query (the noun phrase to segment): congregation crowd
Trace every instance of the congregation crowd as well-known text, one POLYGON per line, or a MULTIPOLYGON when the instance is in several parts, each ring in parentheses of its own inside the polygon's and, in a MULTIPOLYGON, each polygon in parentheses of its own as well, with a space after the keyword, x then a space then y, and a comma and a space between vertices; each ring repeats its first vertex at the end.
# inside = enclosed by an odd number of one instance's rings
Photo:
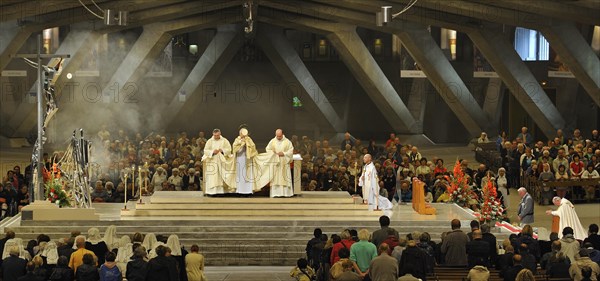
POLYGON ((108 226, 103 237, 97 228, 90 228, 85 236, 78 231, 71 232, 71 236, 52 241, 48 235, 41 234, 34 240, 28 241, 25 247, 23 239, 15 237, 15 232, 7 230, 4 238, 0 240, 0 251, 2 255, 0 266, 2 281, 119 281, 125 279, 129 281, 207 281, 204 272, 204 256, 200 254, 198 245, 191 245, 188 252, 180 243, 177 235, 163 236, 150 233, 145 235, 138 233, 116 237, 117 231, 116 226, 108 226))
MULTIPOLYGON (((360 188, 357 184, 363 164, 363 155, 371 154, 379 178, 380 194, 393 202, 410 201, 412 196, 411 178, 417 177, 425 183, 426 201, 446 201, 443 195, 453 178, 452 169, 447 169, 455 163, 445 163, 443 159, 433 156, 422 155, 418 147, 403 143, 393 132, 382 146, 371 139, 367 144, 347 133, 340 144, 332 144, 327 140, 313 140, 306 136, 291 135, 294 152, 302 157, 301 182, 303 191, 343 191, 360 194, 360 188)), ((203 177, 201 161, 207 139, 202 131, 193 137, 183 132, 174 137, 153 134, 143 137, 139 132, 132 137, 122 130, 110 132, 104 126, 93 141, 100 144, 93 147, 91 180, 94 191, 91 195, 94 202, 124 202, 125 198, 135 199, 140 193, 151 194, 155 191, 201 190, 203 177)), ((524 126, 516 138, 509 138, 503 131, 495 141, 502 158, 502 167, 496 171, 492 171, 484 164, 471 168, 466 160, 459 161, 468 182, 476 193, 480 193, 483 186, 491 179, 497 188, 505 209, 511 205, 506 200, 510 188, 523 187, 522 178, 534 177, 543 181, 598 178, 600 171, 600 137, 597 130, 593 130, 588 138, 584 138, 579 130, 574 130, 571 137, 566 137, 561 130, 557 130, 557 136, 546 143, 535 140, 524 126)), ((24 175, 18 165, 8 171, 0 186, 0 201, 6 205, 2 212, 11 216, 30 201, 27 186, 31 180, 30 167, 26 167, 24 175)), ((566 189, 557 188, 556 193, 559 197, 598 198, 597 187, 574 188, 573 194, 566 194, 566 189)), ((43 158, 47 170, 51 170, 52 163, 63 156, 60 150, 51 155, 45 154, 43 158)), ((547 190, 543 196, 548 205, 555 194, 555 190, 547 190)), ((491 141, 483 132, 476 142, 482 143, 491 141)))
POLYGON ((498 241, 495 235, 490 232, 490 225, 472 221, 470 225, 472 232, 464 233, 461 229, 461 222, 455 219, 451 221, 451 231, 441 233, 441 243, 434 243, 429 233, 415 231, 406 235, 401 235, 391 227, 389 218, 383 215, 379 220, 381 228, 371 233, 365 229, 357 230, 348 229, 328 237, 319 229, 315 229, 313 238, 308 241, 306 248, 306 258, 301 258, 290 274, 300 281, 319 280, 344 281, 362 281, 366 280, 379 281, 411 281, 433 279, 437 271, 447 267, 464 269, 464 275, 458 279, 474 281, 486 281, 490 279, 512 281, 546 280, 546 278, 565 278, 555 280, 597 280, 600 276, 600 238, 597 224, 589 225, 589 236, 583 241, 574 240, 572 228, 566 226, 562 231, 560 240, 558 233, 551 233, 548 241, 536 239, 531 225, 525 225, 519 234, 513 234, 503 241, 498 241))

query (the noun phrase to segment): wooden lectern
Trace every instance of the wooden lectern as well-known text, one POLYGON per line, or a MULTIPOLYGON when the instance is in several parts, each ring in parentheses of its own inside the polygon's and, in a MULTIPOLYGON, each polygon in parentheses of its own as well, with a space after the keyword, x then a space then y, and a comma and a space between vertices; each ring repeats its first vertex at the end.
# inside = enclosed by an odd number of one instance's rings
POLYGON ((427 203, 425 202, 424 183, 416 178, 413 178, 412 202, 412 207, 418 214, 427 215, 432 215, 436 214, 436 209, 432 207, 427 203))
POLYGON ((552 219, 552 223, 551 232, 560 233, 560 217, 558 216, 553 216, 552 219))

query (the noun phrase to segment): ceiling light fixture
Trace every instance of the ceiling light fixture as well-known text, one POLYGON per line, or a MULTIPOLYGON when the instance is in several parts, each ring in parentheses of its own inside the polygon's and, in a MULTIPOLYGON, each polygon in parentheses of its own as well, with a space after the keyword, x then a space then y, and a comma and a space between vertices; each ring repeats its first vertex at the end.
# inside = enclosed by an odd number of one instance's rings
POLYGON ((399 12, 394 14, 393 15, 391 10, 393 6, 383 6, 381 7, 381 11, 376 13, 376 24, 381 27, 390 22, 394 19, 407 11, 415 5, 418 1, 419 0, 410 0, 410 2, 399 12))
POLYGON ((128 23, 128 11, 118 11, 110 9, 105 10, 101 8, 92 0, 91 1, 97 9, 102 12, 102 16, 96 13, 86 6, 82 1, 83 0, 78 0, 81 5, 89 12, 93 15, 100 19, 103 19, 105 25, 111 26, 112 25, 126 26, 128 23))

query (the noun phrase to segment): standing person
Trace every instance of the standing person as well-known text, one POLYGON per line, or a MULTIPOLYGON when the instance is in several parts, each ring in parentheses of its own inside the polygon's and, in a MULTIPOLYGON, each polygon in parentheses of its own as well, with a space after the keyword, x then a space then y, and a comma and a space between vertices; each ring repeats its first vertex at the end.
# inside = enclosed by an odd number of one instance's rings
POLYGON ((370 154, 366 154, 363 156, 364 166, 359 180, 359 184, 362 188, 363 204, 368 204, 370 209, 374 208, 376 201, 376 197, 379 193, 379 189, 376 169, 372 161, 372 157, 370 154))
POLYGON ((366 229, 361 229, 358 234, 359 241, 353 244, 350 249, 350 259, 354 264, 354 268, 357 273, 362 276, 364 281, 370 281, 369 272, 369 267, 372 260, 377 257, 377 248, 375 245, 368 241, 370 237, 370 232, 366 229))
POLYGON ((204 182, 204 190, 205 194, 212 195, 229 193, 230 191, 224 182, 225 177, 224 173, 227 171, 226 158, 231 152, 231 147, 230 143, 226 138, 222 137, 220 129, 213 129, 213 135, 206 143, 204 149, 204 154, 201 161, 204 162, 204 166, 203 170, 204 176, 203 178, 204 182))
POLYGON ((372 242, 377 248, 384 241, 388 238, 389 234, 388 230, 391 229, 393 232, 395 237, 399 239, 399 235, 398 232, 394 229, 389 227, 390 223, 390 218, 384 215, 379 218, 380 229, 373 232, 372 237, 372 242))
MULTIPOLYGON (((566 227, 571 227, 574 232, 574 238, 583 241, 586 237, 586 229, 582 226, 577 214, 575 211, 574 206, 570 201, 565 198, 555 197, 552 200, 553 204, 559 208, 555 211, 547 210, 546 214, 560 217, 559 224, 559 232, 561 231, 566 227)), ((561 237, 559 234, 559 238, 561 237)))
POLYGON ((397 279, 398 273, 398 261, 394 258, 389 255, 389 247, 386 243, 382 243, 378 248, 379 256, 373 259, 370 264, 369 269, 369 275, 372 281, 382 281, 393 280, 397 279))
POLYGON ((461 225, 460 220, 454 218, 451 222, 452 231, 447 234, 442 240, 441 253, 445 255, 445 260, 444 264, 450 266, 466 266, 468 262, 466 250, 466 246, 469 241, 468 237, 461 229, 461 225))
POLYGON ((399 263, 399 274, 402 276, 410 273, 415 277, 422 279, 424 281, 426 280, 427 270, 427 255, 424 251, 419 248, 414 240, 410 240, 407 244, 407 248, 403 250, 399 263))
POLYGON ((293 158, 293 152, 294 148, 290 140, 287 139, 284 135, 282 129, 277 129, 275 132, 275 137, 268 144, 265 151, 275 153, 278 157, 278 162, 273 172, 270 191, 270 197, 292 197, 294 194, 292 184, 292 178, 290 164, 293 158))
POLYGON ((199 246, 195 244, 191 246, 191 252, 185 258, 185 268, 187 275, 188 281, 207 281, 207 280, 204 274, 204 259, 203 255, 199 253, 199 246))
POLYGON ((518 188, 518 193, 521 198, 521 200, 517 214, 518 214, 518 219, 521 227, 527 224, 534 224, 534 201, 531 195, 527 191, 524 187, 518 188))
POLYGON ((256 181, 254 178, 254 167, 253 163, 254 157, 258 154, 256 148, 255 144, 249 135, 246 125, 240 125, 239 136, 233 141, 233 153, 236 158, 236 179, 237 193, 247 196, 251 195, 255 189, 254 184, 256 181))

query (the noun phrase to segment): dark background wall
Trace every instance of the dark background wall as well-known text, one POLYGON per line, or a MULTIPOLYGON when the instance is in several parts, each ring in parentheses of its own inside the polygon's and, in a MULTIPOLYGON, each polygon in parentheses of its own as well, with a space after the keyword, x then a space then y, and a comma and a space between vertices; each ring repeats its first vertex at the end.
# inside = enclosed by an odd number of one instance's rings
MULTIPOLYGON (((199 45, 199 54, 191 57, 186 48, 173 47, 173 76, 166 78, 146 77, 136 82, 135 95, 122 96, 109 102, 84 91, 85 86, 94 83, 106 85, 140 33, 140 29, 108 35, 106 51, 102 53, 101 77, 77 77, 69 82, 81 85, 74 92, 63 96, 60 102, 60 109, 49 133, 58 139, 69 136, 73 129, 82 127, 94 132, 104 124, 114 131, 120 128, 147 134, 151 132, 175 133, 185 131, 194 134, 201 130, 208 132, 217 126, 231 139, 242 122, 248 124, 254 136, 260 141, 270 139, 275 128, 283 128, 288 134, 307 135, 315 137, 332 137, 336 131, 323 125, 323 120, 305 107, 296 108, 292 106, 292 98, 297 95, 304 104, 310 100, 296 84, 285 84, 275 68, 252 40, 238 53, 219 78, 214 81, 205 81, 196 93, 187 96, 185 104, 172 122, 164 124, 165 107, 175 96, 177 91, 214 35, 216 30, 206 30, 185 35, 185 43, 199 45), (248 49, 253 53, 248 60, 248 49)), ((362 139, 385 139, 391 130, 391 126, 332 48, 328 46, 326 55, 317 55, 322 36, 286 29, 286 34, 337 113, 345 120, 345 128, 337 128, 338 131, 348 131, 362 139)), ((547 74, 548 62, 526 62, 535 77, 546 84, 545 88, 567 122, 567 131, 578 127, 586 134, 600 124, 597 107, 574 79, 548 79, 547 74)), ((437 143, 466 143, 471 137, 434 88, 430 84, 425 89, 427 100, 424 122, 424 134, 437 143)), ((400 78, 400 64, 392 52, 392 39, 390 35, 359 29, 359 33, 368 48, 373 51, 373 39, 381 38, 384 46, 382 54, 373 56, 406 105, 411 97, 413 79, 400 78)), ((460 33, 457 58, 452 64, 479 104, 483 105, 488 79, 473 78, 472 43, 460 33)), ((28 69, 29 76, 25 78, 2 78, 2 121, 7 120, 20 102, 32 102, 27 100, 29 89, 35 80, 33 72, 28 69), (23 85, 19 91, 7 90, 8 85, 23 85)), ((535 124, 506 90, 501 121, 499 127, 514 136, 523 124, 535 129, 535 124)), ((7 69, 25 68, 21 62, 15 61, 7 69)), ((537 138, 544 138, 538 131, 537 138)), ((487 132, 492 136, 498 132, 487 132)))

